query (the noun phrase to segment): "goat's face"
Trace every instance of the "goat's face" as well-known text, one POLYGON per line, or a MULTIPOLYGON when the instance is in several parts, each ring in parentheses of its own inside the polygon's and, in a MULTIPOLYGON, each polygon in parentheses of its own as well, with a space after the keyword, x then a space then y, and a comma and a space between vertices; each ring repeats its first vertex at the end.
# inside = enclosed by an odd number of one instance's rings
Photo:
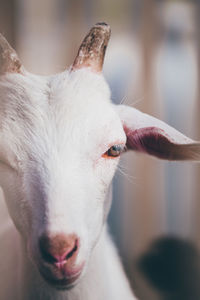
MULTIPOLYGON (((165 124, 132 108, 124 106, 115 107, 110 101, 110 92, 102 76, 99 72, 102 64, 102 58, 105 48, 105 40, 109 38, 98 39, 101 34, 107 35, 108 31, 105 24, 101 24, 94 27, 84 41, 71 70, 58 75, 47 77, 32 76, 21 68, 15 53, 9 59, 5 59, 6 55, 12 52, 10 48, 0 56, 0 62, 3 61, 0 79, 0 183, 3 188, 10 214, 24 241, 29 257, 37 267, 44 278, 51 284, 58 288, 66 288, 76 283, 80 276, 86 268, 92 251, 98 239, 108 212, 110 204, 106 196, 119 159, 119 155, 125 147, 144 152, 166 159, 199 159, 199 144, 195 143, 165 124), (97 59, 98 50, 100 59, 97 59)), ((3 44, 2 49, 8 46, 4 40, 0 40, 3 44)))
POLYGON ((124 149, 126 138, 120 119, 109 100, 109 90, 102 76, 83 69, 72 73, 65 72, 59 75, 48 78, 40 78, 30 75, 23 75, 10 74, 1 79, 0 86, 1 102, 0 106, 1 116, 1 145, 5 145, 1 152, 1 184, 5 193, 10 213, 17 227, 26 241, 29 254, 45 273, 49 267, 53 275, 54 270, 51 261, 66 254, 72 255, 71 260, 76 256, 76 260, 66 273, 74 273, 74 268, 79 270, 79 266, 87 265, 88 257, 98 238, 110 204, 104 200, 118 161, 118 155, 114 156, 106 152, 113 146, 118 145, 120 151, 124 149))

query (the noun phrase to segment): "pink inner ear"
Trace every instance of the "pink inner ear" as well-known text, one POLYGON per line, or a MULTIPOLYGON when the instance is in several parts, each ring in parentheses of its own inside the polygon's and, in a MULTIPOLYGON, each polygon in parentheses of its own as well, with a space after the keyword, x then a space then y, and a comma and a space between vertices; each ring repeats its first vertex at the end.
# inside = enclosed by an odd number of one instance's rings
POLYGON ((172 152, 171 154, 171 147, 174 143, 170 140, 165 131, 159 128, 155 127, 149 127, 145 128, 142 128, 134 130, 129 130, 131 129, 124 128, 127 136, 127 148, 133 150, 147 153, 163 159, 168 159, 172 158, 173 154, 172 152))

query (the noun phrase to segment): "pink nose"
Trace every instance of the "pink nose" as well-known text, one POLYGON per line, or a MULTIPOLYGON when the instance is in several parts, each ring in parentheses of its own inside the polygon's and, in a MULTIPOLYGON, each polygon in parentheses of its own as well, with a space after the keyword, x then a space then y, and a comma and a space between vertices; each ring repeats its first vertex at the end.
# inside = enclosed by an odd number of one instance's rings
POLYGON ((44 235, 40 237, 39 242, 39 246, 42 258, 45 261, 52 264, 60 264, 65 263, 68 261, 73 262, 75 259, 77 255, 79 246, 79 240, 77 236, 73 234, 70 235, 59 234, 52 236, 48 235, 44 235))

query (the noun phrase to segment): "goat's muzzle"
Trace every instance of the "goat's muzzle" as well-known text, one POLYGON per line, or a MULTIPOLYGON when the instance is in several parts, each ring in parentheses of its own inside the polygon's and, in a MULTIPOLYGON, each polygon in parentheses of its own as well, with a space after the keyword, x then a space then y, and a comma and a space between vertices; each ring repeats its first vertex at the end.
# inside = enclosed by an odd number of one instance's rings
POLYGON ((41 274, 48 283, 60 289, 65 289, 70 287, 75 284, 81 273, 83 269, 84 262, 78 265, 76 263, 77 258, 80 246, 80 242, 78 237, 74 234, 68 235, 62 234, 58 234, 53 236, 45 234, 40 237, 39 242, 39 249, 40 253, 41 261, 39 268, 41 274))

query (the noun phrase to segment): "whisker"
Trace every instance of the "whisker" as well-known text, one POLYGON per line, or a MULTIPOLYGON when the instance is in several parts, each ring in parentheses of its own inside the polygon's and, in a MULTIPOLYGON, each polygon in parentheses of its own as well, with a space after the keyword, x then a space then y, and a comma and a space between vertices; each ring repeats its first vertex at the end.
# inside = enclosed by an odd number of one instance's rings
POLYGON ((132 182, 137 178, 127 173, 127 169, 126 168, 121 166, 122 165, 119 166, 118 164, 117 171, 118 171, 120 172, 118 173, 124 177, 125 176, 128 180, 131 184, 132 182))
POLYGON ((124 95, 124 96, 120 102, 119 104, 122 105, 120 104, 125 104, 127 97, 127 95, 124 95))
POLYGON ((135 106, 142 101, 144 101, 145 97, 143 96, 137 99, 132 101, 131 99, 133 98, 131 97, 132 98, 128 97, 128 95, 124 95, 124 96, 120 102, 119 105, 123 105, 122 104, 131 106, 135 106))
POLYGON ((128 103, 127 104, 131 106, 135 106, 142 101, 144 101, 145 97, 143 97, 145 96, 141 97, 135 100, 131 101, 128 103))
POLYGON ((138 100, 133 101, 131 105, 135 106, 139 103, 143 101, 144 101, 145 97, 144 96, 137 99, 138 100))

